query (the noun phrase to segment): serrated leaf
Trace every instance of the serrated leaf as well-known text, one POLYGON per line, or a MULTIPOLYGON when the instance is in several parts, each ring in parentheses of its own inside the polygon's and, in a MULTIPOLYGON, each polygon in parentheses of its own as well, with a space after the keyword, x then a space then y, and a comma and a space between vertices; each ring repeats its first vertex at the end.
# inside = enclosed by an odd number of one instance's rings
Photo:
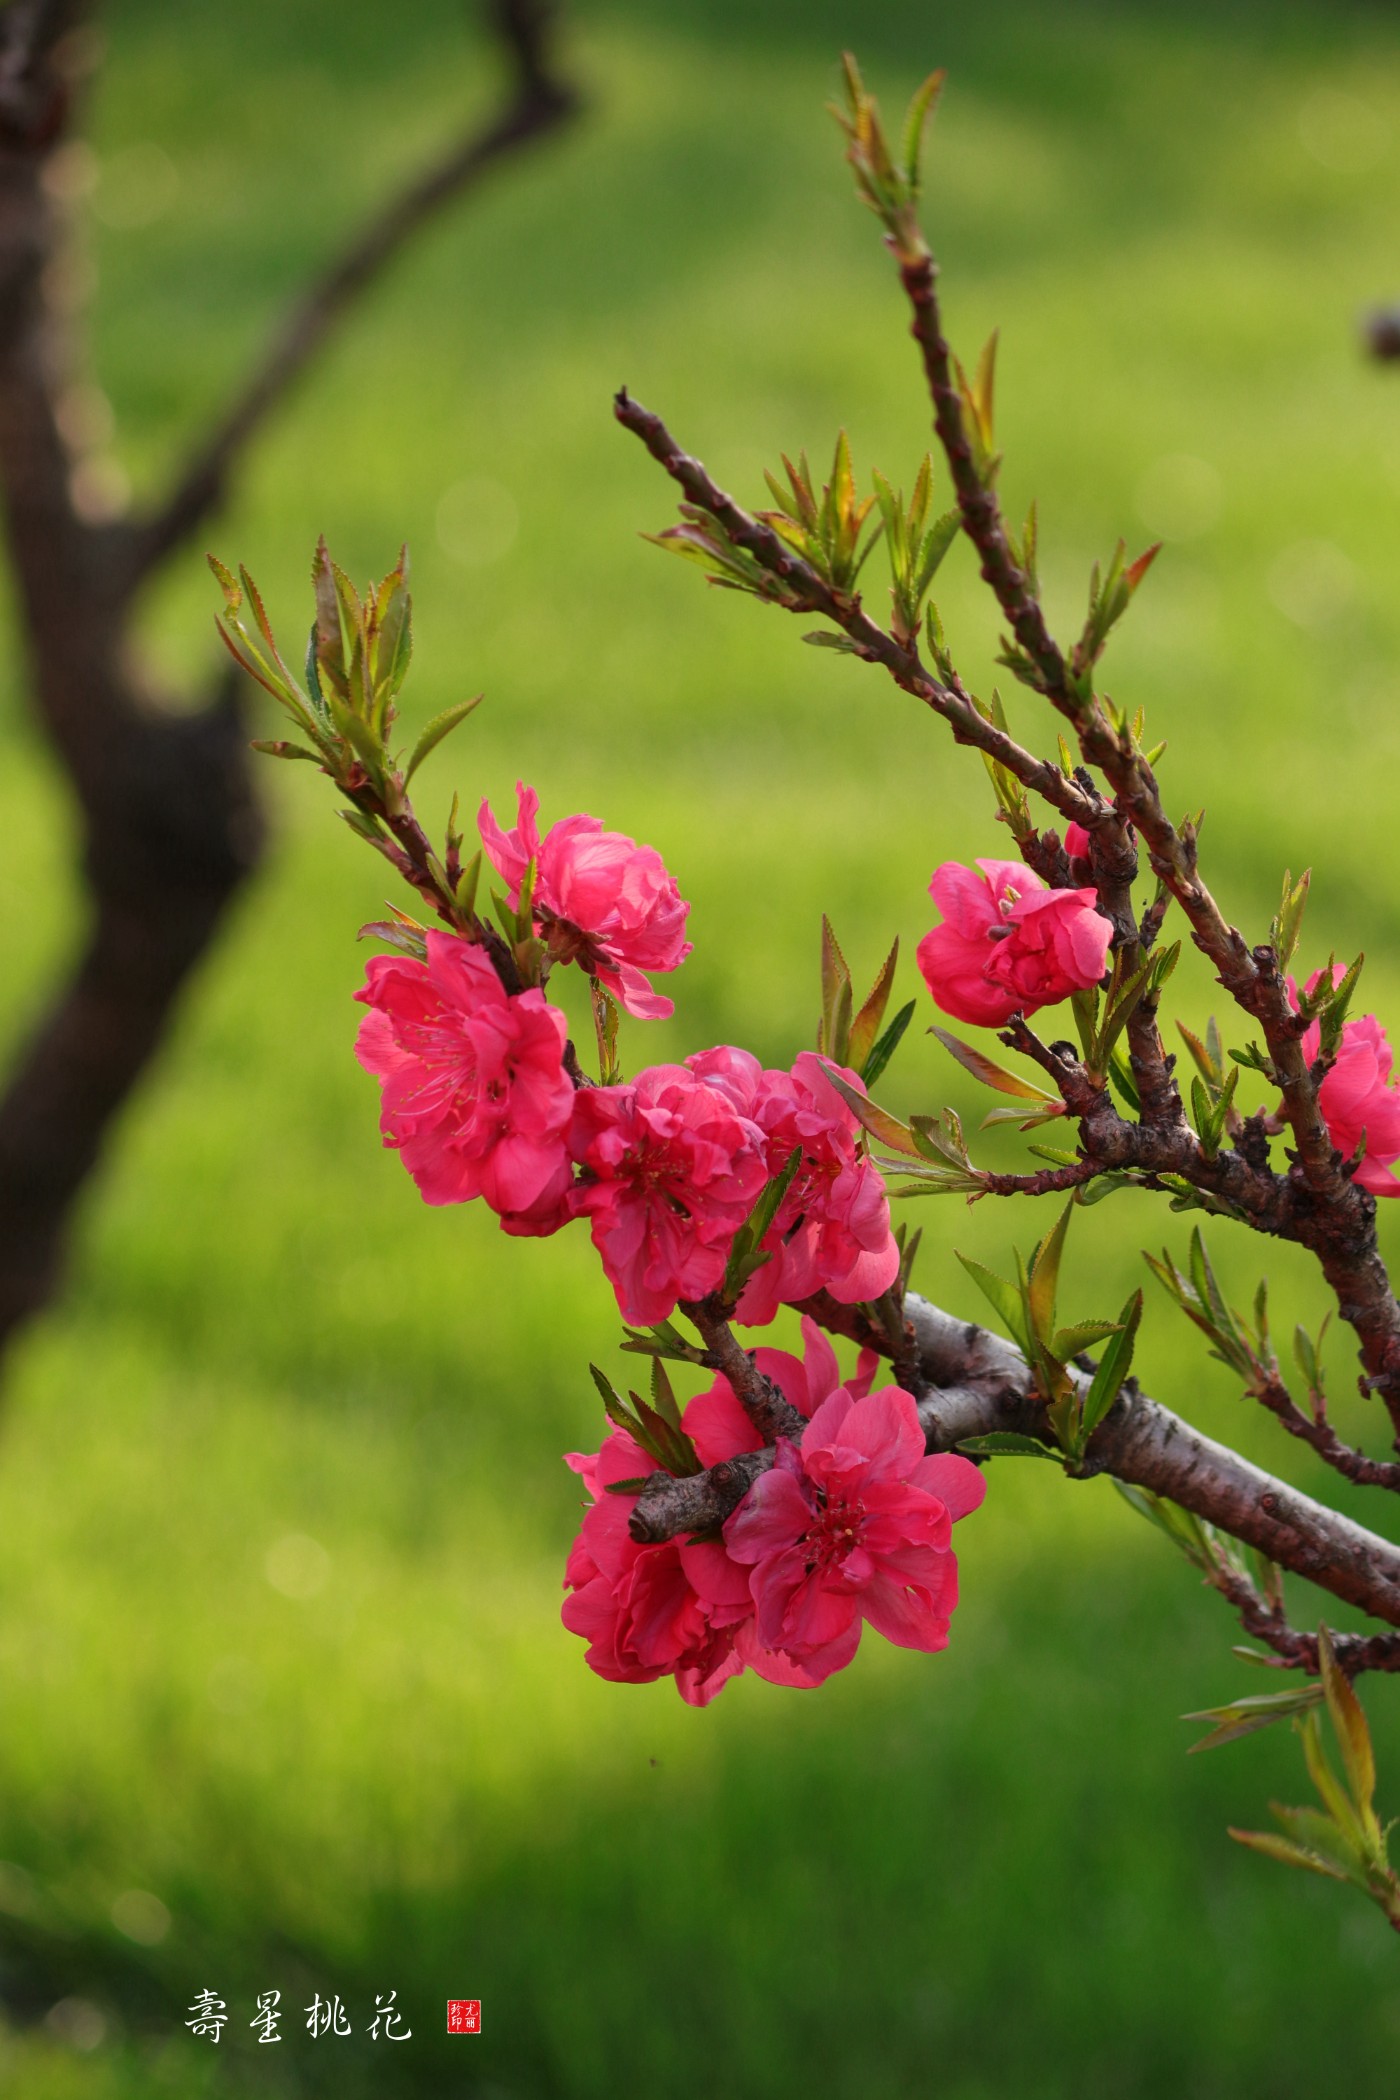
POLYGON ((1063 1453, 1033 1437, 1010 1431, 994 1432, 961 1440, 955 1448, 959 1454, 986 1456, 1025 1456, 1049 1459, 1058 1465, 1063 1465, 1063 1453))
POLYGON ((838 652, 857 655, 861 653, 858 645, 843 633, 829 630, 811 630, 802 635, 801 640, 808 645, 838 652))
POLYGON ((1085 1444, 1114 1405, 1130 1370, 1143 1308, 1143 1293, 1139 1287, 1130 1297, 1123 1309, 1114 1339, 1104 1353, 1083 1402, 1081 1430, 1085 1444))
POLYGON ((823 1068, 829 1081, 864 1129, 894 1152, 915 1160, 922 1156, 910 1128, 852 1086, 828 1063, 823 1068))
POLYGON ((916 1003, 910 1000, 897 1014, 871 1050, 859 1075, 867 1087, 872 1087, 882 1075, 916 1012, 916 1003))
POLYGON ((852 1023, 849 1031, 848 1048, 848 1062, 859 1071, 868 1057, 877 1039, 888 1003, 898 957, 899 943, 896 939, 877 977, 875 984, 852 1023))
POLYGON ((1309 1775, 1330 1816, 1342 1833, 1359 1847, 1362 1843, 1363 1815, 1353 1803, 1338 1779, 1325 1752, 1315 1711, 1309 1711, 1301 1720, 1299 1728, 1309 1775))
POLYGON ((1321 1686, 1311 1683, 1275 1693, 1248 1696, 1221 1706, 1191 1712, 1181 1717, 1189 1721, 1208 1721, 1214 1723, 1210 1733, 1192 1745, 1190 1755, 1237 1740, 1284 1719, 1292 1719, 1320 1702, 1321 1686))
POLYGON ((1367 1889, 1367 1863, 1363 1854, 1351 1844, 1330 1818, 1316 1810, 1304 1807, 1288 1807, 1270 1803, 1271 1812, 1289 1837, 1308 1851, 1329 1864, 1360 1888, 1367 1889))
MULTIPOLYGON (((1057 1101, 1038 1109, 1029 1109, 1025 1106, 992 1108, 984 1115, 978 1127, 983 1130, 1011 1123, 1024 1132, 1062 1118, 1065 1113, 1064 1103, 1057 1101)), ((1076 1155, 1043 1146, 1031 1146, 1030 1151, 1040 1157, 1052 1157, 1056 1165, 1077 1164, 1076 1155)))
POLYGON ((426 961, 426 941, 422 931, 395 920, 367 922, 358 929, 357 939, 374 939, 419 961, 426 961))
POLYGON ((1013 1073, 940 1026, 934 1024, 929 1032, 936 1036, 956 1062, 983 1084, 1002 1093, 1039 1104, 1055 1104, 1057 1113, 1064 1108, 1059 1097, 1013 1073))
POLYGON ((1323 1688, 1329 1713, 1337 1739, 1353 1800, 1363 1820, 1375 1821, 1371 1810, 1377 1778, 1370 1735, 1364 1712, 1350 1682, 1337 1663, 1335 1649, 1328 1629, 1324 1625, 1319 1632, 1319 1649, 1323 1688))
POLYGON ((1348 1876, 1316 1855, 1282 1837, 1270 1833, 1248 1832, 1229 1826, 1228 1835, 1237 1842, 1279 1862, 1304 1868, 1333 1879, 1348 1880, 1348 1876))
POLYGON ((249 747, 262 754, 289 760, 308 760, 319 765, 323 764, 322 754, 306 747, 285 740, 253 739, 249 747))
POLYGON ((1037 1339, 1047 1340, 1053 1328, 1060 1267, 1067 1232, 1074 1205, 1072 1199, 1064 1208, 1055 1225, 1040 1244, 1032 1258, 1028 1279, 1027 1310, 1031 1333, 1037 1339))
POLYGON ((1063 1364, 1119 1331, 1118 1324, 1103 1320, 1089 1319, 1056 1331, 1048 1346, 1052 1356, 1063 1364))
POLYGON ((656 1356, 653 1360, 651 1375, 651 1404, 654 1411, 665 1420, 668 1425, 679 1434, 681 1430, 681 1415, 669 1377, 660 1358, 656 1356))
POLYGON ((901 159, 911 199, 916 201, 920 192, 922 147, 926 126, 936 107, 946 76, 945 69, 937 69, 929 75, 914 94, 905 117, 901 141, 901 159))
POLYGON ((823 913, 821 944, 821 979, 822 1013, 819 1047, 822 1053, 843 1065, 848 1062, 847 1052, 852 998, 850 971, 827 916, 823 913))
POLYGON ((992 1272, 981 1263, 956 1251, 957 1258, 997 1314, 1006 1330, 1026 1352, 1030 1346, 1021 1292, 1016 1286, 992 1272))
POLYGON ((467 700, 454 704, 430 720, 418 738, 404 774, 405 784, 409 783, 422 762, 481 702, 484 696, 480 692, 467 700))

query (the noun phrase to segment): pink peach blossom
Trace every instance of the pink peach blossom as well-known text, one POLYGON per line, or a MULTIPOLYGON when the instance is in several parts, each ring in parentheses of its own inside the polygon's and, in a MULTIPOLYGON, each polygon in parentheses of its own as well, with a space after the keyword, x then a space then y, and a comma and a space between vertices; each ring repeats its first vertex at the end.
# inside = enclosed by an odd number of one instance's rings
MULTIPOLYGON (((739 1110, 764 1132, 766 1173, 770 1178, 780 1173, 795 1149, 802 1149, 802 1163, 761 1246, 770 1258, 749 1279, 735 1312, 740 1325, 767 1325, 781 1304, 798 1302, 825 1288, 842 1304, 869 1301, 889 1287, 898 1271, 899 1256, 890 1225, 888 1197, 878 1169, 859 1147, 860 1124, 832 1085, 823 1062, 810 1051, 800 1054, 790 1073, 763 1069, 750 1054, 725 1045, 686 1060, 690 1070, 709 1084, 723 1087, 739 1110)), ((836 1066, 847 1083, 863 1093, 863 1084, 855 1073, 836 1066)))
POLYGON ((956 862, 945 862, 935 873, 929 888, 945 919, 925 936, 917 951, 918 964, 936 1004, 952 1017, 977 1025, 999 1028, 1018 1012, 1028 1014, 1099 982, 1105 967, 1112 926, 1096 909, 1094 888, 1053 890, 1021 863, 979 860, 980 875, 956 862))
POLYGON ((586 1171, 574 1195, 577 1210, 588 1215, 594 1240, 626 1321, 644 1325, 666 1319, 680 1298, 702 1298, 721 1282, 733 1238, 766 1180, 762 1134, 756 1124, 737 1113, 728 1094, 699 1080, 682 1065, 645 1069, 630 1086, 585 1088, 576 1097, 569 1141, 574 1157, 586 1171))
POLYGON ((624 1431, 613 1430, 596 1456, 569 1454, 566 1462, 580 1474, 593 1497, 564 1573, 568 1594, 561 1613, 566 1628, 588 1640, 587 1663, 602 1677, 619 1682, 647 1682, 672 1674, 683 1697, 691 1704, 705 1705, 731 1676, 742 1670, 729 1626, 704 1608, 686 1571, 686 1558, 700 1550, 674 1541, 642 1546, 631 1538, 627 1523, 637 1497, 608 1493, 610 1482, 645 1476, 654 1469, 653 1461, 624 1431))
MULTIPOLYGON (((721 1540, 637 1544, 627 1529, 637 1495, 609 1491, 617 1482, 646 1477, 654 1463, 626 1432, 614 1429, 596 1455, 569 1454, 566 1463, 581 1476, 593 1498, 566 1567, 563 1623, 589 1642, 586 1660, 598 1674, 615 1681, 646 1682, 671 1674, 687 1703, 703 1705, 747 1666, 776 1684, 809 1687, 819 1680, 801 1663, 763 1646, 756 1633, 749 1568, 731 1560, 721 1540)), ((757 1364, 805 1415, 838 1389, 864 1394, 877 1361, 867 1352, 849 1388, 841 1388, 835 1354, 825 1336, 804 1319, 805 1362, 781 1350, 755 1351, 757 1364)), ((706 1466, 762 1445, 727 1380, 718 1376, 711 1387, 690 1401, 681 1419, 706 1466)))
POLYGON ((731 1560, 750 1564, 757 1639, 821 1681, 853 1658, 865 1620, 897 1645, 933 1652, 945 1646, 957 1594, 956 1561, 949 1544, 952 1522, 980 1505, 986 1487, 972 1462, 954 1455, 924 1456, 924 1438, 913 1397, 895 1386, 858 1399, 840 1388, 820 1404, 797 1445, 781 1439, 774 1467, 760 1477, 724 1527, 724 1544, 731 1560))
POLYGON ((427 1202, 440 1205, 482 1196, 511 1232, 548 1233, 565 1221, 572 1174, 566 1139, 575 1093, 562 1064, 567 1024, 538 989, 507 996, 483 948, 454 935, 435 931, 426 935, 427 959, 378 955, 368 964, 366 985, 354 996, 370 1008, 359 1030, 355 1054, 383 1086, 381 1126, 386 1146, 396 1148, 427 1202))
POLYGON ((599 819, 579 813, 555 823, 541 840, 537 828, 538 796, 533 789, 519 782, 517 826, 504 832, 484 800, 477 820, 486 853, 507 884, 510 904, 518 910, 522 880, 532 859, 536 866, 533 905, 535 925, 555 961, 577 962, 602 983, 621 1006, 637 1017, 665 1017, 673 1012, 673 1002, 654 992, 644 972, 674 970, 692 950, 683 933, 689 906, 655 850, 617 832, 605 831, 599 819))
MULTIPOLYGON (((1366 1153, 1355 1176, 1357 1183, 1379 1198, 1400 1196, 1400 1182, 1389 1169, 1400 1157, 1400 1090, 1392 1076, 1393 1053, 1378 1018, 1366 1015, 1345 1023, 1336 1059, 1319 1087, 1318 1100, 1329 1134, 1339 1151, 1350 1158, 1365 1135, 1366 1153)), ((1321 1022, 1314 1019, 1301 1038, 1303 1053, 1310 1063, 1318 1056, 1321 1042, 1321 1022)), ((1320 970, 1307 980, 1306 991, 1313 992, 1324 974, 1320 970)), ((1341 966, 1333 966, 1334 984, 1345 974, 1341 966)))
POLYGON ((1090 834, 1087 829, 1072 820, 1066 827, 1064 835, 1064 850, 1070 858, 1089 859, 1091 846, 1090 834))

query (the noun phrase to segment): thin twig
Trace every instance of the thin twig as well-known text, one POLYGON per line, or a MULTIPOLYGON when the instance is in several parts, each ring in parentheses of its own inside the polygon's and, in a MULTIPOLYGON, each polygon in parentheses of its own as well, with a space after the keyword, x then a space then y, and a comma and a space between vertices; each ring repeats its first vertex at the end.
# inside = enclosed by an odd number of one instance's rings
MULTIPOLYGON (((1235 1452, 1211 1440, 1129 1384, 1095 1433, 1075 1478, 1104 1472, 1163 1496, 1340 1599, 1391 1625, 1400 1628, 1400 1548, 1250 1464, 1235 1452)), ((972 1438, 1002 1431, 1046 1438, 1045 1410, 1024 1357, 1010 1342, 910 1295, 905 1305, 918 1348, 917 1401, 929 1451, 947 1451, 972 1438)), ((656 1477, 649 1484, 642 1537, 655 1541, 695 1528, 700 1510, 707 1525, 723 1520, 770 1458, 747 1454, 741 1468, 715 1481, 714 1472, 671 1483, 656 1477)), ((838 1333, 858 1326, 862 1342, 888 1357, 892 1345, 875 1324, 842 1317, 858 1309, 836 1308, 827 1323, 838 1333)), ((808 1300, 803 1309, 823 1320, 823 1300, 808 1300)), ((1090 1373, 1071 1372, 1087 1391, 1090 1373)))
POLYGON ((987 752, 1068 820, 1084 824, 1098 820, 1104 806, 1099 798, 1067 778, 1057 765, 1037 758, 984 718, 963 689, 933 678, 913 646, 905 647, 864 612, 859 595, 839 593, 780 539, 772 529, 733 501, 711 478, 700 461, 685 453, 658 417, 633 399, 624 387, 614 399, 616 419, 642 441, 691 502, 713 516, 733 544, 744 549, 786 587, 789 610, 831 618, 852 641, 861 659, 882 665, 898 684, 948 722, 957 741, 987 752))

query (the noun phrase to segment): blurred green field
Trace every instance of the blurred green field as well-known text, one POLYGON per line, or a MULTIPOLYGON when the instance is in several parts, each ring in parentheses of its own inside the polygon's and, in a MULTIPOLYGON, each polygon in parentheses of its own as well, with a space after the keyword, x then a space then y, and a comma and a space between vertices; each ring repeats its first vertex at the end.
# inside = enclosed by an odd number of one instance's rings
MULTIPOLYGON (((376 1137, 374 1089, 352 1060, 357 924, 379 910, 384 884, 312 778, 268 767, 279 841, 118 1139, 84 1218, 70 1291, 10 1363, 0 1479, 0 2081, 29 2100, 213 2094, 602 2095, 1068 2100, 1393 2091, 1400 2024, 1394 1937, 1358 1898, 1241 1853, 1223 1834, 1307 1785, 1282 1732, 1188 1762, 1181 1712, 1260 1687, 1231 1656, 1232 1621, 1111 1492, 1002 1463, 960 1544, 964 1598, 945 1657, 867 1647, 820 1697, 741 1682, 708 1711, 592 1679, 556 1614, 578 1493, 558 1454, 599 1436, 586 1359, 613 1365, 618 1326, 585 1238, 508 1242, 474 1211, 428 1212, 376 1137), (308 2038, 299 2007, 339 1992, 358 2029, 391 1987, 414 2025, 411 2044, 308 2038), (181 2025, 202 1987, 227 1999, 233 2022, 217 2050, 181 2025), (245 2025, 263 1989, 282 1990, 288 2038, 264 2050, 245 2025), (484 2001, 479 2041, 439 2033, 448 1995, 484 2001)), ((611 422, 610 393, 623 380, 743 495, 781 448, 827 454, 836 430, 907 486, 928 422, 893 278, 821 109, 848 41, 891 105, 935 62, 952 68, 928 177, 951 326, 966 354, 999 322, 1007 500, 1038 496, 1049 602, 1063 626, 1117 535, 1170 542, 1109 661, 1113 691, 1146 705, 1172 799, 1206 810, 1207 869, 1229 910, 1262 932, 1283 867, 1317 863, 1308 955, 1368 950, 1368 1005, 1400 1027, 1395 780, 1400 747, 1400 382, 1357 354, 1356 314, 1400 286, 1400 32, 1388 12, 1338 6, 861 8, 852 0, 578 0, 572 42, 588 119, 417 247, 269 435, 213 544, 251 567, 289 634, 307 620, 306 561, 317 532, 360 574, 413 547, 418 634, 409 726, 481 686, 488 702, 427 774, 427 811, 536 783, 547 816, 582 807, 661 846, 694 906, 675 1023, 628 1033, 631 1065, 734 1039, 785 1063, 811 1036, 821 909, 869 973, 896 931, 913 954, 935 861, 1000 851, 984 775, 891 687, 640 544, 671 512, 659 472, 611 422)), ((118 458, 138 492, 155 489, 313 260, 488 87, 453 1, 246 3, 117 1, 94 130, 97 371, 119 414, 118 458)), ((75 926, 67 807, 9 674, 3 688, 5 1042, 24 1029, 75 926)), ((1068 1262, 1075 1314, 1113 1313, 1177 1220, 1134 1195, 1084 1214, 1068 1262)), ((1155 1296, 1140 1359, 1161 1398, 1304 1480, 1155 1296)), ((919 1283, 944 1304, 979 1313, 953 1244, 999 1265, 1042 1217, 927 1205, 919 1283)), ((149 609, 150 646, 183 682, 213 674, 213 587, 192 555, 149 609)), ((961 549, 939 600, 969 677, 989 686, 997 628, 961 549)), ((890 1074, 894 1105, 979 1107, 919 1031, 890 1074)), ((1323 1304, 1289 1250, 1267 1250, 1283 1332, 1323 1304)), ((1384 1685, 1372 1694, 1387 1806, 1400 1806, 1400 1719, 1384 1685)), ((1222 1226, 1212 1244, 1234 1289, 1252 1289, 1258 1251, 1222 1226)), ((1376 1437, 1333 1345, 1340 1425, 1376 1437)), ((1184 963, 1182 1013, 1203 1024, 1210 986, 1184 963)), ((1012 720, 1050 746, 1018 691, 1012 720)))

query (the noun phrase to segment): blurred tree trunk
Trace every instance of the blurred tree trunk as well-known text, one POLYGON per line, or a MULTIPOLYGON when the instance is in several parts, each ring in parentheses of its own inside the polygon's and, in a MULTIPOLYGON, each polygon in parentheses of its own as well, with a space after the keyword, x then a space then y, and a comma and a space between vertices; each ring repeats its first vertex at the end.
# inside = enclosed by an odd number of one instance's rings
POLYGON ((264 850, 265 827, 250 777, 236 671, 199 708, 177 712, 162 704, 137 663, 131 635, 139 591, 218 507, 245 448, 350 307, 429 217, 468 191, 495 163, 559 126, 577 104, 554 70, 549 0, 495 0, 489 11, 512 71, 499 115, 453 144, 370 222, 292 310, 244 388, 199 445, 168 496, 143 517, 104 518, 81 453, 73 317, 64 304, 62 170, 76 94, 89 61, 91 0, 15 0, 0 13, 0 487, 35 710, 77 800, 89 917, 78 958, 12 1069, 0 1100, 0 1348, 57 1290, 74 1203, 99 1158, 109 1126, 161 1042, 184 984, 264 850))

